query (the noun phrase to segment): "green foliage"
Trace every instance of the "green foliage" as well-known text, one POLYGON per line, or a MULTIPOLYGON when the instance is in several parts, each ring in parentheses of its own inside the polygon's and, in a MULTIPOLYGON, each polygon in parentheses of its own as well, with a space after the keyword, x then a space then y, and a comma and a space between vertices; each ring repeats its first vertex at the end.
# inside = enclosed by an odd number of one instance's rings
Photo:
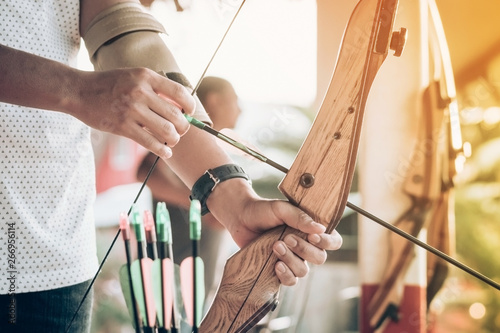
MULTIPOLYGON (((500 251, 500 138, 491 138, 491 133, 481 133, 481 124, 476 124, 473 129, 469 127, 464 133, 473 134, 472 138, 476 142, 474 155, 467 161, 465 172, 467 180, 461 185, 457 186, 455 199, 456 229, 456 243, 457 253, 462 261, 479 272, 496 281, 500 281, 500 262, 498 258, 500 251), (486 139, 483 143, 480 139, 486 139)), ((463 279, 477 288, 482 292, 481 301, 487 310, 482 322, 483 332, 496 332, 500 318, 500 292, 496 291, 489 286, 465 274, 460 274, 463 279)), ((471 298, 470 303, 474 302, 479 300, 471 298)))

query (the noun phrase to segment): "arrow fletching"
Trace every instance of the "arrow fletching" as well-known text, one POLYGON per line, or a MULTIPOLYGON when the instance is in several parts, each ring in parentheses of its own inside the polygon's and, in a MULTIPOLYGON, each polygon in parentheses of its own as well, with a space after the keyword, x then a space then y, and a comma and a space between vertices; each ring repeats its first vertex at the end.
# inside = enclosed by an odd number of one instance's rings
POLYGON ((196 326, 199 326, 203 313, 203 307, 205 295, 204 276, 204 264, 201 258, 197 256, 194 261, 192 257, 188 257, 183 260, 180 266, 181 287, 182 297, 187 318, 187 320, 190 326, 194 326, 194 307, 196 303, 196 326), (196 274, 195 278, 196 284, 196 292, 194 291, 193 268, 196 264, 196 274))

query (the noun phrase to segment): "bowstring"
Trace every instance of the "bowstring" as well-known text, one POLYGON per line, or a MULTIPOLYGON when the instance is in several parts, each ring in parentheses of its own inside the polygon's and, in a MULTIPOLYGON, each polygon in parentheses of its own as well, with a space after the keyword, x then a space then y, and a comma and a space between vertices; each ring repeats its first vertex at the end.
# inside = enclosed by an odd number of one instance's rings
MULTIPOLYGON (((103 258, 98 268, 84 294, 65 332, 68 333, 76 317, 92 288, 97 278, 109 256, 122 230, 119 228, 103 258)), ((242 0, 242 1, 222 37, 211 57, 204 69, 196 85, 192 91, 190 96, 194 96, 202 82, 207 72, 224 41, 246 1, 247 0, 242 0)), ((157 156, 147 174, 134 200, 128 211, 127 216, 130 216, 132 209, 137 202, 147 184, 148 181, 160 158, 161 157, 157 156)))

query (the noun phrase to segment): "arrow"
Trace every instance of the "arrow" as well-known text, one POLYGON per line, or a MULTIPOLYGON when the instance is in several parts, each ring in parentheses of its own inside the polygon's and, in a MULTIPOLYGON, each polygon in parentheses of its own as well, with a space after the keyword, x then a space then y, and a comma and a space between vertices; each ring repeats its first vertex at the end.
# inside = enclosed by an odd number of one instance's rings
POLYGON ((159 330, 160 333, 169 332, 176 333, 180 327, 180 316, 176 304, 176 299, 174 296, 176 288, 175 277, 175 266, 173 261, 172 238, 170 217, 167 209, 165 203, 161 202, 157 204, 156 215, 156 226, 158 245, 159 259, 155 260, 153 264, 153 275, 160 278, 154 280, 154 290, 156 305, 158 310, 159 330))
POLYGON ((137 303, 133 288, 131 268, 132 260, 130 245, 130 229, 128 216, 124 213, 120 213, 120 228, 124 242, 127 262, 120 270, 120 278, 123 292, 126 300, 132 313, 134 321, 135 333, 141 333, 141 328, 139 314, 137 308, 137 303), (122 280, 122 275, 125 276, 125 284, 122 280))
POLYGON ((135 204, 132 211, 132 221, 137 241, 138 259, 133 262, 131 267, 132 271, 132 279, 134 291, 136 293, 141 313, 143 319, 144 331, 146 333, 153 333, 156 319, 156 312, 152 288, 152 277, 151 277, 153 261, 147 257, 147 253, 145 237, 145 230, 141 216, 136 207, 135 204))
POLYGON ((193 328, 193 333, 197 333, 201 320, 205 295, 204 280, 204 264, 199 255, 198 247, 201 236, 201 206, 199 200, 192 200, 191 202, 189 218, 190 222, 190 238, 192 242, 192 256, 183 260, 180 266, 182 296, 183 298, 188 321, 193 328))

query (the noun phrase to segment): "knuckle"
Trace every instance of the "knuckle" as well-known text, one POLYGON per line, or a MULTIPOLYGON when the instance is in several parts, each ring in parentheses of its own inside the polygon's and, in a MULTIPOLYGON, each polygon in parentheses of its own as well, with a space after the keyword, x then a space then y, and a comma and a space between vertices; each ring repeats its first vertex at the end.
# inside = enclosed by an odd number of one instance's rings
POLYGON ((157 146, 154 144, 156 143, 154 138, 151 136, 146 136, 143 141, 142 145, 146 148, 151 150, 153 153, 158 154, 159 150, 157 146))
POLYGON ((137 68, 130 69, 138 79, 145 80, 149 79, 152 75, 152 71, 149 69, 145 67, 137 67, 137 68))
MULTIPOLYGON (((167 145, 170 147, 175 147, 173 146, 177 145, 180 140, 180 136, 178 135, 172 135, 168 141, 167 139, 167 145)), ((177 134, 176 132, 175 134, 177 134)))
POLYGON ((298 225, 300 226, 304 226, 309 224, 310 222, 311 224, 312 219, 308 214, 301 210, 300 210, 298 214, 298 225))
POLYGON ((296 277, 292 277, 288 279, 287 278, 286 283, 283 283, 283 285, 291 287, 292 286, 296 285, 297 281, 297 278, 296 277))
POLYGON ((172 86, 172 96, 176 101, 184 99, 187 93, 187 91, 184 86, 176 82, 173 82, 172 80, 173 85, 172 86))
POLYGON ((290 272, 286 272, 288 273, 283 273, 279 275, 279 278, 282 284, 286 286, 294 286, 297 282, 297 277, 290 272))
POLYGON ((326 242, 327 247, 324 247, 325 249, 330 250, 338 250, 343 244, 343 239, 339 233, 335 231, 330 235, 328 235, 328 237, 325 242, 326 242))
POLYGON ((145 86, 140 84, 138 84, 131 87, 130 92, 129 91, 131 101, 128 103, 133 104, 133 100, 134 101, 142 100, 147 93, 147 90, 145 86))
POLYGON ((167 108, 166 110, 168 114, 169 119, 171 119, 173 126, 172 130, 175 130, 178 134, 182 136, 183 135, 187 132, 190 126, 189 123, 180 111, 176 106, 170 104, 167 108))
POLYGON ((315 264, 320 265, 324 264, 325 263, 327 258, 327 254, 326 251, 323 250, 321 253, 321 254, 318 258, 317 262, 315 262, 315 264))
POLYGON ((336 240, 336 249, 340 249, 342 247, 343 243, 343 238, 340 234, 336 233, 337 237, 335 238, 336 240))
POLYGON ((302 273, 300 277, 304 277, 309 273, 310 269, 308 264, 305 260, 304 262, 303 269, 302 273))
POLYGON ((182 117, 181 121, 178 127, 178 132, 181 136, 186 134, 190 127, 190 125, 188 121, 183 117, 182 117))
POLYGON ((169 121, 165 121, 161 126, 162 137, 165 138, 165 141, 169 147, 173 147, 179 142, 180 138, 180 136, 175 129, 174 125, 170 122, 169 121))

